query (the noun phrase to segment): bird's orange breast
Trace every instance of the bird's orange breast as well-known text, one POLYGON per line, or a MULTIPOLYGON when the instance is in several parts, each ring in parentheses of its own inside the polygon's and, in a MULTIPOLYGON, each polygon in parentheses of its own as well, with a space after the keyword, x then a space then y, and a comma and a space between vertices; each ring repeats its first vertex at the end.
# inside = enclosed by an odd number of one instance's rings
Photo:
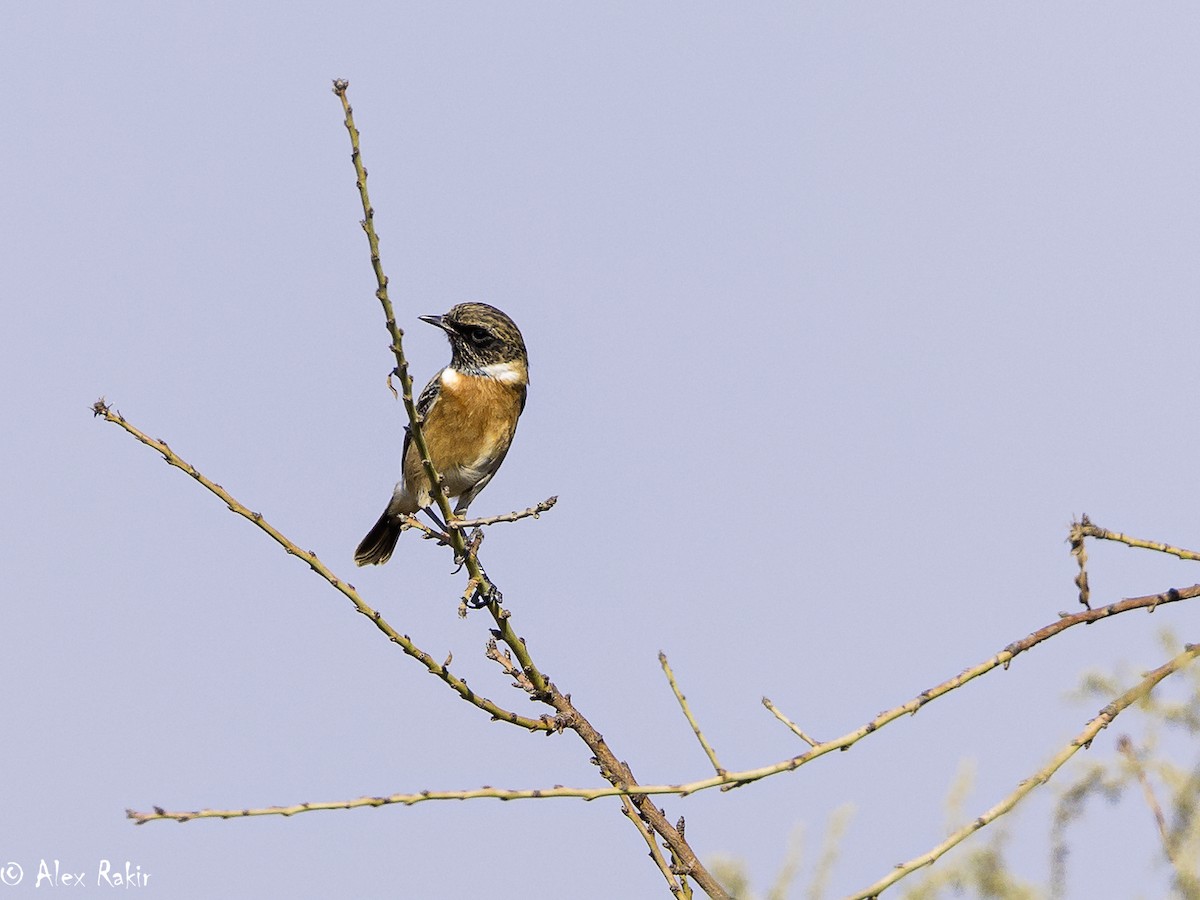
MULTIPOLYGON (((433 465, 444 476, 449 495, 453 497, 467 491, 499 465, 514 436, 524 397, 524 379, 499 380, 448 369, 442 372, 439 396, 427 413, 422 428, 433 465)), ((421 494, 428 490, 428 483, 415 444, 412 444, 404 464, 405 479, 410 490, 420 484, 421 494)))

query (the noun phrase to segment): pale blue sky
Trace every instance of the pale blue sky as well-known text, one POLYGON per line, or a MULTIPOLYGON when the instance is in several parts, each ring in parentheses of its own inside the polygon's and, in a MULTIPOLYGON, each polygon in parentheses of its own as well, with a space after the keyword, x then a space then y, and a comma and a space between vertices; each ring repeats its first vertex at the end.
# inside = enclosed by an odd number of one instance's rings
MULTIPOLYGON (((390 364, 333 77, 350 79, 392 291, 419 383, 449 358, 443 336, 415 320, 467 299, 493 303, 514 316, 529 343, 533 386, 511 456, 472 510, 482 516, 561 496, 550 515, 491 531, 483 553, 537 659, 646 782, 694 780, 709 770, 658 669, 662 648, 727 767, 762 766, 803 749, 758 703, 764 693, 818 738, 838 736, 1077 606, 1065 536, 1073 514, 1145 537, 1198 546, 1194 337, 1200 274, 1200 10, 1186 4, 368 4, 37 3, 11 6, 0 34, 3 288, 7 311, 0 358, 7 399, 0 541, 6 584, 0 857, 33 869, 42 857, 94 873, 98 859, 131 860, 153 874, 154 896, 664 897, 642 843, 613 803, 438 804, 247 821, 130 826, 124 807, 262 806, 436 788, 599 783, 578 740, 535 737, 486 720, 387 643, 337 595, 198 487, 87 410, 102 395, 356 584, 390 621, 497 701, 531 710, 482 653, 487 621, 454 616, 461 583, 440 551, 408 536, 386 568, 355 572, 350 555, 395 481, 403 412, 383 384, 390 364)), ((1064 698, 1087 666, 1159 665, 1158 629, 1200 640, 1198 609, 1182 603, 1075 631, 847 752, 736 792, 663 800, 701 853, 744 857, 765 889, 799 823, 815 844, 831 809, 854 804, 833 896, 864 886, 943 837, 943 798, 961 759, 978 761, 968 813, 982 812, 1048 759, 1096 710, 1064 698)), ((1166 880, 1147 811, 1136 799, 1090 810, 1071 863, 1072 896, 1162 896, 1166 880)), ((1097 603, 1196 582, 1194 568, 1121 548, 1093 548, 1092 583, 1097 603)), ((1018 816, 1010 849, 1021 874, 1044 879, 1048 788, 1018 816)), ((1109 755, 1122 720, 1088 752, 1109 755)))

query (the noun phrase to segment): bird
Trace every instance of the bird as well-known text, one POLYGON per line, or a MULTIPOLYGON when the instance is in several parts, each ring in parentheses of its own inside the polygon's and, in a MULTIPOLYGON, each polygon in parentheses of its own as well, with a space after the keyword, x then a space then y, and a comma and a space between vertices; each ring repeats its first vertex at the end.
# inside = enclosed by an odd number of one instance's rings
MULTIPOLYGON (((462 517, 470 504, 494 476, 507 455, 525 405, 529 379, 527 350, 520 329, 506 313, 486 303, 470 302, 457 304, 444 314, 419 316, 420 320, 441 329, 450 340, 451 362, 437 373, 419 394, 416 407, 431 462, 443 478, 443 485, 449 497, 458 499, 453 515, 462 517)), ((391 558, 405 517, 424 509, 432 516, 432 487, 411 434, 407 428, 401 455, 401 477, 383 514, 355 549, 354 562, 359 566, 384 564, 391 558)))

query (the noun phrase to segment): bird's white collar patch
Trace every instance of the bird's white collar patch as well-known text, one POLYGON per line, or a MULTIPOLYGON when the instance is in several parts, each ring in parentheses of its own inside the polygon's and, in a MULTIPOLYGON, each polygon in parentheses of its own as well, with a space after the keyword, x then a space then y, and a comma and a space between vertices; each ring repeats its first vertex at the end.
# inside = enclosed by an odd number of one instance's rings
POLYGON ((524 383, 527 377, 523 367, 518 363, 508 362, 489 364, 480 368, 461 372, 450 367, 446 367, 441 374, 442 385, 451 386, 464 374, 487 377, 503 383, 524 383))
POLYGON ((501 382, 516 383, 524 381, 526 377, 522 367, 512 362, 502 362, 489 364, 481 368, 480 373, 501 382))

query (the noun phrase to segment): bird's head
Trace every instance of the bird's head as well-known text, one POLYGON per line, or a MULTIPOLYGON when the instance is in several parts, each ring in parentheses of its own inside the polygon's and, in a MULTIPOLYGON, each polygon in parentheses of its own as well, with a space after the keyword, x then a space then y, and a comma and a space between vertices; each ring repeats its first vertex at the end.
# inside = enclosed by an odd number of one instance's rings
POLYGON ((466 372, 496 376, 507 364, 518 364, 527 369, 527 353, 521 332, 511 318, 499 309, 484 303, 470 302, 456 305, 443 315, 421 315, 420 320, 443 330, 448 336, 452 350, 451 367, 466 372))

